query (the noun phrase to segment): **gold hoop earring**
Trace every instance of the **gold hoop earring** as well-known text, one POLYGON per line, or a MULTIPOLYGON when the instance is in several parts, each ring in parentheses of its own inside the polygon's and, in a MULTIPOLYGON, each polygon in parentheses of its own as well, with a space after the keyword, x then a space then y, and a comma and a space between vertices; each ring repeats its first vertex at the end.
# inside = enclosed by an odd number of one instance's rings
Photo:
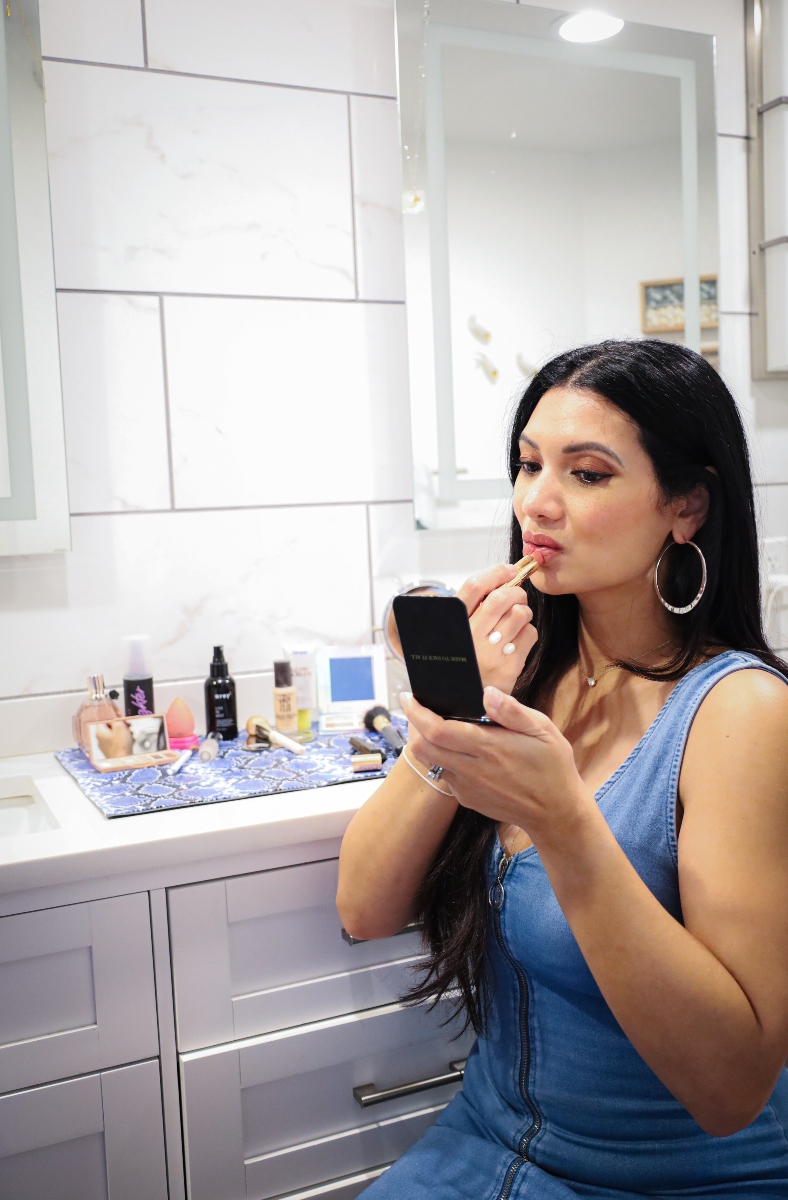
POLYGON ((663 597, 660 591, 658 579, 659 567, 664 556, 671 547, 679 544, 672 541, 662 552, 656 563, 654 575, 654 585, 657 596, 662 605, 669 611, 678 615, 685 615, 694 609, 700 601, 704 593, 707 582, 707 565, 703 554, 699 547, 692 541, 688 541, 686 545, 692 546, 700 558, 702 575, 699 591, 689 605, 679 607, 669 604, 663 597))

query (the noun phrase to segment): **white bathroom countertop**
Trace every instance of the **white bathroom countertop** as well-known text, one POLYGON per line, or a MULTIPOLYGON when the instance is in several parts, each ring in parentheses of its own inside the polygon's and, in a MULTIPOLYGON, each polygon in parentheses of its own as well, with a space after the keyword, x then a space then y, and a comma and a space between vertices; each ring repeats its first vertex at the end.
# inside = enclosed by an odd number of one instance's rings
POLYGON ((241 856, 249 862, 249 856, 290 846, 327 842, 337 844, 356 809, 379 787, 380 779, 354 781, 315 789, 198 805, 193 807, 108 819, 95 807, 51 753, 0 759, 0 785, 9 776, 31 777, 56 826, 35 832, 0 836, 0 895, 55 887, 122 875, 134 875, 206 860, 216 861, 241 856))

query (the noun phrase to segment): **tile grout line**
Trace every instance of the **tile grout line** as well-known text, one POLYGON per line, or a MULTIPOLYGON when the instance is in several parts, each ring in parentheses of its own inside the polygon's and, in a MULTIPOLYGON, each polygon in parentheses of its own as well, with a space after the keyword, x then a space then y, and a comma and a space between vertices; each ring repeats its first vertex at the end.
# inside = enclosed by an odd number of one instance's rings
POLYGON ((351 222, 353 253, 353 265, 355 300, 359 300, 357 239, 355 200, 355 188, 353 158, 353 141, 352 130, 351 99, 348 94, 347 101, 348 141, 351 209, 351 222))
MULTIPOLYGON (((283 503, 193 507, 177 507, 162 509, 132 509, 71 512, 70 517, 75 518, 149 516, 154 515, 189 514, 300 509, 335 507, 351 507, 413 504, 412 498, 398 498, 374 500, 361 499, 341 501, 320 501, 283 503)), ((4 568, 0 558, 0 574, 4 568)))
POLYGON ((159 305, 162 367, 164 394, 165 425, 167 445, 168 475, 169 481, 170 505, 171 510, 176 510, 175 496, 171 418, 169 387, 169 378, 164 303, 164 297, 159 295, 158 300, 159 305))
POLYGON ((376 623, 375 618, 374 583, 372 557, 372 542, 370 512, 369 504, 365 505, 366 527, 368 580, 369 590, 370 616, 370 633, 371 643, 375 641, 374 631, 376 623))
POLYGON ((312 297, 250 294, 184 292, 156 291, 125 289, 78 288, 58 287, 56 293, 85 295, 132 296, 160 297, 175 299, 180 298, 238 300, 244 300, 266 302, 293 302, 347 304, 362 304, 404 306, 405 300, 387 300, 335 297, 312 297))
POLYGON ((141 24, 143 51, 143 57, 144 67, 148 69, 148 48, 147 27, 146 4, 146 0, 140 0, 141 12, 141 24))
POLYGON ((320 94, 342 96, 358 96, 364 98, 384 99, 396 102, 396 94, 364 92, 335 88, 330 88, 229 76, 220 76, 196 72, 180 71, 171 69, 147 66, 147 30, 145 36, 145 66, 119 63, 108 63, 96 60, 84 60, 66 57, 43 55, 42 61, 114 70, 118 70, 187 79, 197 79, 214 82, 223 82, 320 94))
MULTIPOLYGON (((24 699, 28 700, 80 696, 85 693, 86 688, 76 688, 37 693, 23 693, 0 696, 0 704, 13 700, 24 699)), ((155 677, 153 686, 198 685, 204 683, 205 675, 181 676, 169 678, 155 677)), ((249 670, 233 670, 233 678, 239 679, 254 678, 261 676, 268 676, 273 680, 273 666, 249 670)), ((111 680, 105 680, 105 686, 109 689, 115 686, 111 680)))

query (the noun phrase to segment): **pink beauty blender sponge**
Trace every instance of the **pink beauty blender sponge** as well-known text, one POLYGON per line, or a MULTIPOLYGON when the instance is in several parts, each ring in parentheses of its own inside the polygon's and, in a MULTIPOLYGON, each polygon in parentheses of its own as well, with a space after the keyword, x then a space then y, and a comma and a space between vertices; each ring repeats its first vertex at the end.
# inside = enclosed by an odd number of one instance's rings
POLYGON ((199 740, 195 733, 195 719, 189 707, 182 698, 176 697, 172 702, 167 710, 165 718, 169 740, 170 747, 179 751, 199 746, 199 740))

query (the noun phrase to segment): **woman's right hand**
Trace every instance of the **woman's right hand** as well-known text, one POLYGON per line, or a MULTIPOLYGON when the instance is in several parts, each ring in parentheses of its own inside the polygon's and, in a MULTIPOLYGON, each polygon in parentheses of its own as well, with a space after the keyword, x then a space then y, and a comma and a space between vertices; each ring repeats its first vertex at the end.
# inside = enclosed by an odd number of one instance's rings
POLYGON ((467 606, 479 666, 484 686, 492 685, 504 692, 510 694, 537 639, 537 632, 532 623, 532 613, 522 587, 504 587, 516 574, 514 566, 501 564, 469 578, 457 593, 467 606), (515 651, 507 655, 503 651, 507 644, 515 645, 515 651), (490 634, 500 633, 500 638, 490 643, 490 634))

